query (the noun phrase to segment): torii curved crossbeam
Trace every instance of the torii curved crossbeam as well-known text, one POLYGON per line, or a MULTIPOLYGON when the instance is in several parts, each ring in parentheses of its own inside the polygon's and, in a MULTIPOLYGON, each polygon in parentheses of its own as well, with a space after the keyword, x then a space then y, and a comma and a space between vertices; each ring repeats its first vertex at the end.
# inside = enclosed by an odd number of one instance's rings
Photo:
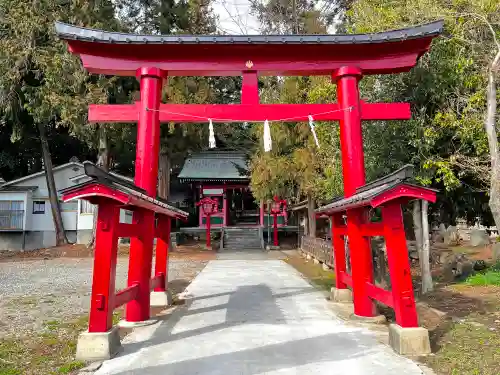
POLYGON ((144 66, 153 66, 168 72, 168 76, 238 76, 245 70, 258 71, 260 75, 328 75, 343 66, 356 66, 366 74, 382 74, 406 71, 415 65, 419 57, 428 50, 432 39, 441 33, 444 21, 437 21, 428 24, 392 31, 368 34, 330 35, 240 35, 235 36, 217 35, 145 35, 118 33, 79 27, 57 22, 56 29, 58 36, 68 42, 71 52, 80 55, 84 66, 89 72, 113 75, 135 75, 137 70, 144 66))

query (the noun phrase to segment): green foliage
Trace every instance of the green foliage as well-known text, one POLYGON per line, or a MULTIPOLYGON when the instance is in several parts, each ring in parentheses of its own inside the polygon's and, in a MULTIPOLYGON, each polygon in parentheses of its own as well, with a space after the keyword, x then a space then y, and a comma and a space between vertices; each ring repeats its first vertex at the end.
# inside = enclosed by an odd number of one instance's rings
POLYGON ((483 125, 486 107, 485 92, 487 83, 486 74, 496 50, 488 21, 498 37, 500 36, 500 2, 487 0, 463 1, 442 1, 420 0, 411 2, 372 0, 360 0, 355 2, 347 14, 346 28, 351 32, 375 32, 405 27, 442 18, 446 21, 444 35, 433 42, 430 52, 422 57, 417 67, 408 73, 393 75, 365 77, 361 84, 362 96, 371 101, 403 101, 412 103, 412 121, 377 122, 365 125, 364 131, 367 172, 369 178, 382 175, 406 163, 415 164, 419 182, 441 189, 444 193, 434 209, 447 212, 439 219, 445 222, 453 222, 458 215, 473 219, 480 215, 487 223, 491 218, 487 205, 490 174, 489 151, 483 125))
POLYGON ((1 102, 5 105, 7 118, 15 123, 19 122, 19 114, 25 110, 35 122, 54 123, 75 128, 86 123, 86 105, 91 102, 97 103, 106 101, 106 91, 110 81, 101 76, 90 79, 83 69, 78 58, 68 53, 66 45, 56 37, 54 27, 55 20, 95 27, 104 26, 104 20, 107 28, 112 30, 118 27, 113 15, 113 7, 111 2, 76 1, 68 2, 52 1, 34 2, 26 0, 9 0, 0 3, 1 22, 0 55, 1 60, 0 73, 1 102))
MULTIPOLYGON (((337 127, 329 123, 315 123, 320 148, 316 147, 308 123, 273 123, 270 125, 273 145, 273 151, 266 156, 261 149, 254 157, 252 163, 251 187, 254 194, 259 199, 271 199, 275 194, 293 201, 301 200, 306 196, 310 196, 317 200, 328 200, 342 192, 341 167, 338 132, 337 127)), ((324 78, 310 77, 286 77, 282 80, 265 78, 261 97, 265 103, 322 103, 330 101, 335 98, 335 86, 328 84, 324 78)), ((255 137, 262 138, 262 124, 255 127, 255 137)))

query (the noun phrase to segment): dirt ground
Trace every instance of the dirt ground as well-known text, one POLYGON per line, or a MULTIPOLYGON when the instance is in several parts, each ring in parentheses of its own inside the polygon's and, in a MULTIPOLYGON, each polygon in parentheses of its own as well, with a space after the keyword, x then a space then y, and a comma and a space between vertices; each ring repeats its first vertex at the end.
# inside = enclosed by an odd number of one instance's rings
MULTIPOLYGON (((74 356, 78 334, 87 328, 93 264, 92 252, 83 245, 69 245, 64 247, 12 254, 1 254, 0 269, 0 375, 21 375, 72 374, 85 364, 74 360, 74 356)), ((169 254, 169 288, 174 294, 182 292, 191 281, 204 267, 209 260, 215 258, 215 252, 206 251, 197 246, 182 246, 169 254)), ((120 246, 116 275, 116 290, 126 287, 129 246, 120 246)), ((114 322, 120 321, 125 309, 119 308, 114 311, 114 322)), ((155 315, 159 312, 153 309, 151 314, 155 315)), ((121 330, 122 336, 128 332, 121 330)))
MULTIPOLYGON (((490 285, 483 286, 467 285, 462 280, 448 281, 439 281, 442 265, 434 263, 432 271, 435 282, 435 290, 423 296, 418 295, 420 271, 416 262, 411 270, 414 277, 418 311, 420 324, 429 330, 433 354, 418 359, 429 366, 439 375, 500 375, 500 286, 490 285)), ((328 290, 334 285, 335 278, 332 270, 325 271, 321 265, 314 264, 312 260, 307 260, 297 255, 290 254, 285 261, 293 266, 320 288, 328 290)), ((464 253, 470 259, 492 262, 491 246, 476 248, 458 246, 442 250, 446 251, 464 253)), ((394 320, 393 309, 379 304, 379 312, 385 315, 389 322, 394 320)))
MULTIPOLYGON (((79 244, 70 244, 64 246, 28 251, 16 251, 0 250, 0 262, 12 262, 17 261, 62 258, 93 258, 93 250, 85 245, 79 244)), ((207 260, 215 259, 215 251, 205 250, 201 244, 178 245, 175 249, 170 251, 169 255, 170 259, 181 259, 186 257, 190 259, 207 260)), ((125 257, 129 255, 129 245, 121 244, 118 249, 118 257, 125 257)))

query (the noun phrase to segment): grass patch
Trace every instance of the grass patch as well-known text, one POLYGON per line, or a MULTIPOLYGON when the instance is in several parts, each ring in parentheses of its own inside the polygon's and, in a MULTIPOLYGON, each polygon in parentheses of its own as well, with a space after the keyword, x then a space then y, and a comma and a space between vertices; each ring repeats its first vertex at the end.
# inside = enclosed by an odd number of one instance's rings
MULTIPOLYGON (((441 346, 440 350, 433 356, 426 357, 425 360, 438 374, 457 375, 500 375, 500 335, 497 330, 491 331, 487 324, 482 325, 475 322, 467 321, 466 322, 454 324, 452 328, 440 340, 441 346)), ((480 321, 481 316, 472 316, 468 318, 480 321)))
POLYGON ((331 290, 335 283, 335 273, 331 270, 326 271, 321 267, 323 266, 314 264, 312 260, 308 261, 298 256, 287 257, 284 261, 292 266, 309 279, 313 284, 322 289, 329 291, 331 290))
POLYGON ((69 374, 85 366, 83 362, 73 360, 76 347, 76 343, 79 333, 87 328, 88 317, 85 315, 75 320, 67 322, 62 322, 54 320, 45 322, 45 326, 49 331, 33 335, 25 338, 0 339, 0 375, 44 375, 69 374))
POLYGON ((72 361, 62 366, 58 369, 58 373, 61 374, 69 374, 72 372, 84 367, 85 365, 85 363, 81 361, 72 361))
POLYGON ((480 273, 473 275, 469 276, 466 280, 466 284, 476 286, 482 286, 491 285, 500 286, 500 272, 496 271, 488 271, 484 273, 480 273))
POLYGON ((485 271, 476 273, 468 277, 465 281, 466 284, 476 286, 485 286, 489 285, 500 286, 500 261, 493 266, 485 271))

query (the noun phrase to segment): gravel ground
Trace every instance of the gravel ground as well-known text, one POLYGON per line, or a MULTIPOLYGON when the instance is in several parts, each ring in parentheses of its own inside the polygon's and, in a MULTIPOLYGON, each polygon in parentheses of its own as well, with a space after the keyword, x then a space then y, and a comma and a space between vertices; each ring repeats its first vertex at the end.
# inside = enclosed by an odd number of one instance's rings
MULTIPOLYGON (((67 320, 78 317, 87 313, 89 308, 92 277, 92 258, 59 258, 55 259, 11 262, 0 263, 0 338, 13 336, 20 337, 34 330, 40 332, 44 330, 44 322, 67 320)), ((200 260, 170 260, 169 269, 169 281, 176 280, 191 280, 201 271, 207 262, 200 260)), ((119 258, 116 274, 116 290, 121 289, 126 286, 126 279, 128 264, 128 258, 119 258)))

